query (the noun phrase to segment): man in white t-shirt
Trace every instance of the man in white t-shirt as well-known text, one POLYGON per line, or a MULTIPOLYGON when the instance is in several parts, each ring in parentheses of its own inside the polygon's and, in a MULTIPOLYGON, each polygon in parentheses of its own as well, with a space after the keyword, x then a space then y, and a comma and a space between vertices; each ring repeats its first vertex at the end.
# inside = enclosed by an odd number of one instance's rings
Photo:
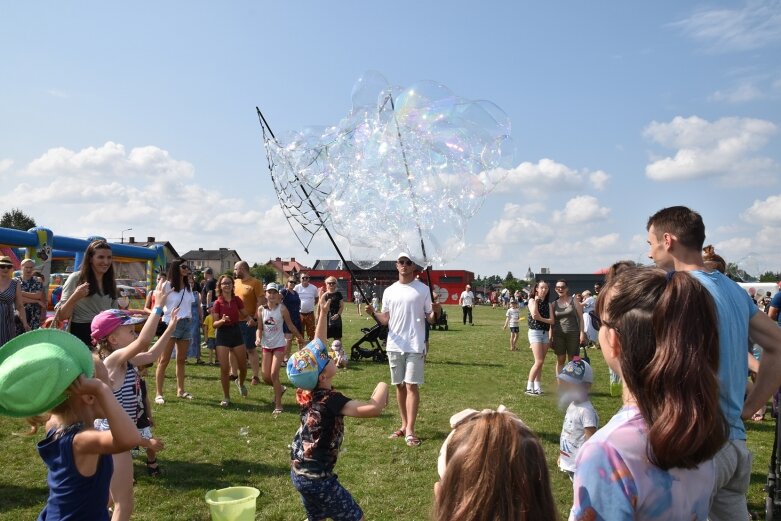
POLYGON ((460 295, 459 304, 462 308, 463 314, 463 324, 466 325, 468 317, 470 325, 474 326, 472 318, 472 309, 474 301, 474 296, 471 290, 471 286, 467 284, 465 289, 460 295))
POLYGON ((307 337, 307 341, 311 341, 314 337, 315 327, 315 320, 314 311, 315 303, 318 297, 318 288, 309 283, 309 275, 306 273, 302 273, 300 278, 301 282, 295 286, 294 290, 298 293, 301 303, 300 313, 302 325, 306 332, 307 337))
POLYGON ((436 323, 442 306, 432 303, 430 288, 415 278, 415 265, 408 253, 400 253, 397 258, 396 266, 399 273, 399 280, 384 291, 382 299, 382 313, 377 313, 372 306, 367 306, 366 311, 376 319, 380 324, 389 326, 386 346, 390 367, 392 384, 396 386, 396 394, 402 422, 401 428, 391 434, 390 438, 404 438, 408 446, 413 447, 419 446, 421 442, 415 434, 415 423, 419 406, 419 385, 424 384, 425 328, 425 321, 431 324, 436 323))

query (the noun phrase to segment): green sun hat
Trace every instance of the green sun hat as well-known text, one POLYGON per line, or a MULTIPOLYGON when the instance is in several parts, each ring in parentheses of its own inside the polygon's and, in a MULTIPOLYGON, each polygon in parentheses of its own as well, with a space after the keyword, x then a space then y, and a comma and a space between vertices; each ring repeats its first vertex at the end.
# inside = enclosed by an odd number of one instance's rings
POLYGON ((37 329, 14 338, 0 348, 0 415, 15 417, 27 417, 42 414, 52 409, 67 399, 66 389, 82 374, 92 378, 94 370, 91 352, 81 340, 67 332, 55 329, 37 329))

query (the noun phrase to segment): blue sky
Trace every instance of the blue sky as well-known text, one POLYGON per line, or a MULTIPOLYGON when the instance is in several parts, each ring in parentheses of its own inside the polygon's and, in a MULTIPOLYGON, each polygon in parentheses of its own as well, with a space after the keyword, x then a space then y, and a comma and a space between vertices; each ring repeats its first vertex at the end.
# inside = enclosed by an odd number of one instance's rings
POLYGON ((178 249, 232 247, 250 262, 292 256, 309 263, 336 255, 322 236, 306 255, 290 233, 278 209, 266 167, 254 106, 260 106, 276 132, 335 123, 349 111, 351 86, 365 70, 378 70, 398 86, 433 78, 463 97, 495 101, 511 117, 519 164, 469 224, 466 253, 448 265, 486 274, 549 267, 554 271, 593 271, 619 258, 642 258, 646 217, 661 207, 683 203, 699 210, 705 219, 709 239, 723 255, 752 269, 781 269, 778 235, 781 230, 781 1, 770 1, 689 3, 437 2, 397 2, 388 6, 365 2, 136 2, 124 5, 89 2, 3 3, 0 11, 0 159, 0 208, 19 207, 60 235, 119 237, 121 229, 134 228, 124 236, 167 238, 178 249))

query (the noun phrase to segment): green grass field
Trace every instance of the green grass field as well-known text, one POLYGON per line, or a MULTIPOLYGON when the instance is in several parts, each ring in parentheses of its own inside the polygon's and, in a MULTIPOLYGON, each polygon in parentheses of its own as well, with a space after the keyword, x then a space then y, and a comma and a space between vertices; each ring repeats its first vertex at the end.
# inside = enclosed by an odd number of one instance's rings
MULTIPOLYGON (((380 419, 346 419, 346 437, 336 469, 343 484, 352 492, 370 520, 425 520, 430 516, 439 447, 449 431, 448 420, 453 413, 468 407, 480 409, 504 404, 527 422, 542 440, 549 462, 553 491, 564 520, 572 499, 570 480, 555 466, 563 414, 557 409, 553 392, 538 398, 524 396, 523 390, 532 358, 522 325, 518 352, 508 352, 509 334, 501 329, 505 311, 483 306, 475 310, 475 327, 460 325, 460 307, 446 306, 450 316, 450 331, 433 331, 417 429, 423 445, 409 449, 403 441, 385 439, 400 424, 394 399, 380 419)), ((273 420, 270 387, 251 387, 249 398, 243 401, 232 388, 233 407, 226 411, 219 407, 220 394, 217 367, 187 365, 187 388, 196 397, 190 402, 176 401, 172 365, 166 382, 168 405, 154 406, 155 434, 166 442, 167 449, 158 456, 164 473, 160 478, 148 478, 141 460, 136 461, 135 520, 208 520, 210 513, 203 497, 208 489, 237 485, 259 488, 257 520, 301 520, 306 517, 289 477, 289 444, 299 424, 293 390, 284 397, 286 412, 273 420), (239 432, 247 427, 247 436, 239 432)), ((0 417, 0 520, 34 519, 47 498, 46 471, 34 448, 38 438, 14 435, 24 429, 24 422, 0 417)), ((751 510, 760 510, 764 504, 763 488, 773 440, 773 423, 749 424, 749 443, 755 462, 750 494, 751 510)), ((387 365, 362 360, 337 375, 334 387, 353 399, 368 399, 376 383, 389 378, 387 365)), ((598 350, 589 352, 596 377, 592 398, 603 426, 620 406, 620 399, 608 396, 607 368, 598 350)), ((358 317, 354 307, 346 308, 344 345, 351 346, 369 322, 358 317)), ((550 352, 544 370, 543 387, 554 391, 554 358, 550 352)))

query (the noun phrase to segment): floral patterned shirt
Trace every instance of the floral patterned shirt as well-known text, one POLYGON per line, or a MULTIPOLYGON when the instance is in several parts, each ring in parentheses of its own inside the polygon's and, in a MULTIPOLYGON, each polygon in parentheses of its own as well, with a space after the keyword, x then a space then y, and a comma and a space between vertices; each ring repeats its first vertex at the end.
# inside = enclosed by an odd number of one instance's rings
POLYGON ((648 428, 637 407, 625 406, 611 420, 606 426, 595 433, 580 449, 577 459, 577 468, 574 479, 574 504, 569 517, 570 521, 626 520, 705 521, 708 515, 714 486, 715 472, 713 461, 709 460, 692 469, 675 468, 663 471, 648 460, 648 428))
POLYGON ((333 469, 337 460, 344 434, 344 421, 341 411, 344 405, 351 400, 342 394, 331 389, 323 389, 317 388, 311 392, 311 397, 301 408, 301 425, 294 438, 291 447, 291 463, 293 472, 315 479, 330 477, 333 473, 333 469))

